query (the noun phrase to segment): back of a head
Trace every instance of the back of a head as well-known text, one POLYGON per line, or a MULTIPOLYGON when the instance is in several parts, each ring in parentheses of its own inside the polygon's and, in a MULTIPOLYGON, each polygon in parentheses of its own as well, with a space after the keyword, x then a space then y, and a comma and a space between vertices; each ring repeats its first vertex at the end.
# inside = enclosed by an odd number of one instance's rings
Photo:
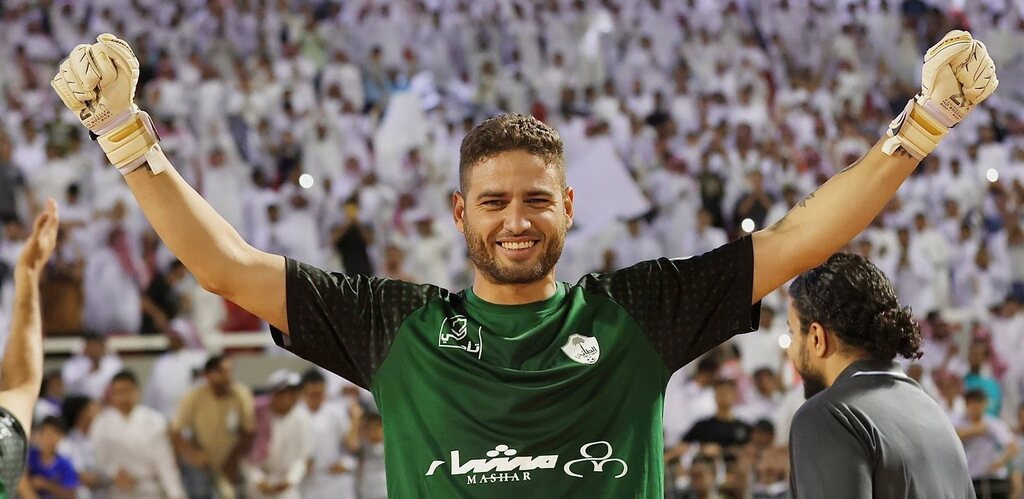
POLYGON ((901 307, 891 283, 881 271, 869 261, 861 256, 845 253, 838 253, 831 256, 825 263, 798 276, 790 286, 789 293, 805 333, 810 324, 817 322, 825 329, 839 337, 845 345, 862 351, 872 359, 889 361, 895 358, 897 354, 909 359, 921 357, 921 338, 919 326, 912 316, 909 307, 901 307))
POLYGON ((491 117, 472 129, 463 139, 460 149, 459 178, 460 189, 463 193, 467 192, 470 168, 498 154, 509 151, 520 150, 541 158, 546 162, 559 168, 563 186, 565 185, 565 170, 564 147, 558 132, 533 116, 511 113, 491 117))

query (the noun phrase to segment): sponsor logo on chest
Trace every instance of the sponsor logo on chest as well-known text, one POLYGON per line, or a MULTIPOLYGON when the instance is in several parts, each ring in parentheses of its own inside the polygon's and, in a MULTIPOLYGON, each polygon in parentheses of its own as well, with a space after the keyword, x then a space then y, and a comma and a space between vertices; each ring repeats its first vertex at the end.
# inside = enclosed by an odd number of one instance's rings
MULTIPOLYGON (((486 453, 486 457, 463 461, 462 454, 460 450, 451 450, 449 461, 435 460, 430 464, 424 476, 432 476, 443 466, 447 464, 451 476, 465 477, 467 485, 526 481, 530 481, 538 473, 549 472, 556 469, 561 456, 556 454, 533 456, 521 456, 516 449, 502 443, 486 453)), ((611 444, 606 441, 598 441, 585 444, 579 448, 579 457, 566 461, 561 470, 565 475, 576 478, 608 472, 608 476, 617 479, 624 477, 628 471, 628 465, 621 459, 612 457, 613 451, 611 444)))

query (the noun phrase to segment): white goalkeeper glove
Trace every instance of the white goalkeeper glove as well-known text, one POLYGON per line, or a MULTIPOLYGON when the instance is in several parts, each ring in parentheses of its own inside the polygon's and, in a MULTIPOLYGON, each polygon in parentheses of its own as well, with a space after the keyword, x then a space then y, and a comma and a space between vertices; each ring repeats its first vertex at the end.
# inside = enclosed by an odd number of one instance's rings
POLYGON ((139 110, 133 101, 139 74, 139 63, 128 44, 110 34, 101 34, 93 45, 77 45, 62 63, 51 84, 63 102, 96 137, 111 163, 125 176, 147 162, 154 173, 161 173, 169 164, 158 143, 159 137, 148 114, 139 110))
POLYGON ((927 51, 922 70, 922 88, 920 93, 909 101, 903 112, 891 123, 887 134, 890 138, 883 143, 883 152, 892 155, 901 147, 919 161, 932 152, 951 127, 962 121, 975 106, 993 93, 998 85, 994 64, 983 42, 974 39, 967 31, 954 30, 948 33, 942 40, 927 51))

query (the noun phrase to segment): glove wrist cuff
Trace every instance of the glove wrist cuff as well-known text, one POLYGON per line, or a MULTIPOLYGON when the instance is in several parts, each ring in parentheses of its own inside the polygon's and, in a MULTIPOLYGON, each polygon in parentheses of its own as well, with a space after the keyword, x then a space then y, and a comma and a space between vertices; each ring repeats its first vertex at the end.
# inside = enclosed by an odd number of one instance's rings
POLYGON ((148 114, 144 112, 138 111, 130 114, 128 120, 117 127, 98 137, 98 141, 111 163, 125 176, 148 162, 150 169, 155 175, 160 173, 170 165, 158 144, 160 139, 148 114))
POLYGON ((883 144, 882 150, 885 154, 894 155, 898 148, 902 148, 913 157, 920 161, 934 150, 942 139, 948 132, 948 128, 942 125, 932 114, 925 111, 915 99, 911 99, 902 113, 891 123, 887 134, 889 138, 883 144))

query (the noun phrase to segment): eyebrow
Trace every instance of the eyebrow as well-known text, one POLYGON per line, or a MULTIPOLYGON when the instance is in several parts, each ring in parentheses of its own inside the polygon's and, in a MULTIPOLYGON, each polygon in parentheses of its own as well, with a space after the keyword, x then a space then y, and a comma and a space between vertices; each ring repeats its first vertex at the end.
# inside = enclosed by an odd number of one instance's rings
MULTIPOLYGON (((477 197, 478 199, 489 198, 501 198, 508 197, 507 192, 503 191, 490 190, 481 192, 477 197)), ((549 190, 541 189, 535 189, 525 193, 525 197, 532 197, 541 196, 554 198, 555 194, 549 190)))

